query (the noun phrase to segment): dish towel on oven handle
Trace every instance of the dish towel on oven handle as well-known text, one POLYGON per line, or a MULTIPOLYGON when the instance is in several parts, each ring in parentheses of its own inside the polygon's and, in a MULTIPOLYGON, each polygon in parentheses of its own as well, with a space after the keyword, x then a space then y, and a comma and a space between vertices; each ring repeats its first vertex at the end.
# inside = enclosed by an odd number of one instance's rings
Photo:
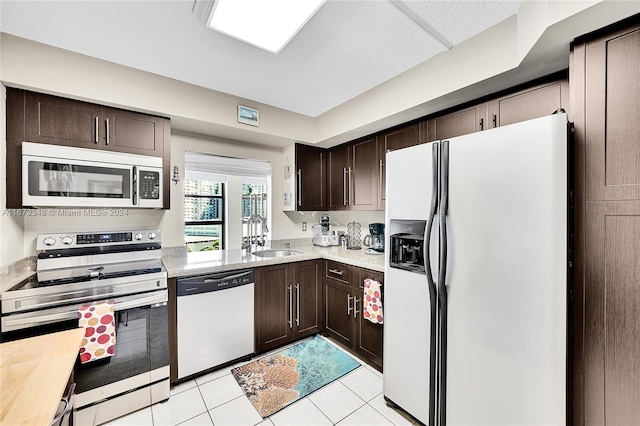
POLYGON ((383 323, 383 313, 381 297, 382 288, 380 283, 370 278, 364 279, 364 293, 363 298, 364 302, 363 311, 364 318, 374 323, 381 324, 383 323))
POLYGON ((85 335, 80 347, 80 360, 82 364, 114 355, 115 351, 116 333, 115 324, 114 305, 112 301, 103 302, 84 306, 78 308, 79 326, 85 329, 85 335))

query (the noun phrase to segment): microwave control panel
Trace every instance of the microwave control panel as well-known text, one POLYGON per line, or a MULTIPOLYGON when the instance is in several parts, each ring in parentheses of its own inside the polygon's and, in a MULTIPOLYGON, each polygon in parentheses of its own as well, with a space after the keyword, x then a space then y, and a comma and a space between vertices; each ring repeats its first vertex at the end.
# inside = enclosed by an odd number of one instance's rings
POLYGON ((160 173, 155 171, 140 170, 139 175, 139 199, 160 199, 160 173))

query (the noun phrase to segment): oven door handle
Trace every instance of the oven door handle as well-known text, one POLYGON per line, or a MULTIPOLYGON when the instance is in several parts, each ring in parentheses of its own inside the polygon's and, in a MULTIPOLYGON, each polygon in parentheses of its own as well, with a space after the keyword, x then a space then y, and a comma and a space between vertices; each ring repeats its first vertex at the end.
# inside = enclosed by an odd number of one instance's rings
MULTIPOLYGON (((43 323, 50 323, 65 320, 69 320, 78 318, 78 312, 77 308, 72 308, 74 309, 65 312, 31 317, 11 320, 10 318, 6 322, 6 327, 21 326, 32 326, 43 323)), ((160 292, 151 296, 114 304, 114 310, 119 311, 138 307, 155 305, 168 302, 167 296, 166 292, 160 292)))
POLYGON ((168 300, 166 292, 160 292, 162 293, 157 293, 151 296, 126 302, 118 303, 114 304, 114 310, 117 311, 129 309, 138 307, 147 306, 158 304, 165 302, 165 304, 168 300))
POLYGON ((14 320, 7 320, 6 325, 7 327, 19 325, 35 325, 41 323, 49 323, 61 320, 68 320, 78 318, 78 311, 76 310, 71 311, 53 314, 34 317, 25 318, 14 320))

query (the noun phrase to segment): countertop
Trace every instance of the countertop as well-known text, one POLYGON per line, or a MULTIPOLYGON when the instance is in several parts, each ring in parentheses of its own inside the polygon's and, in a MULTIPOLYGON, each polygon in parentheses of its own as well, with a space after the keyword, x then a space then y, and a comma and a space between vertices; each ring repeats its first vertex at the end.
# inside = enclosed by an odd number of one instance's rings
POLYGON ((50 425, 54 417, 73 369, 84 333, 84 329, 79 328, 0 344, 0 425, 50 425))
MULTIPOLYGON (((291 250, 299 251, 303 254, 274 258, 265 258, 249 254, 240 249, 223 250, 196 252, 177 251, 178 254, 162 256, 162 260, 168 272, 169 278, 234 270, 316 259, 328 259, 367 269, 384 272, 384 264, 385 254, 365 254, 366 247, 356 250, 350 250, 340 246, 324 247, 307 245, 291 247, 291 250)), ((25 281, 35 277, 35 271, 31 270, 11 272, 0 276, 0 290, 5 291, 25 281)))
POLYGON ((351 250, 338 246, 327 247, 309 246, 295 246, 290 249, 302 252, 301 254, 275 258, 265 258, 245 253, 240 249, 198 252, 193 252, 173 257, 163 257, 163 262, 168 272, 169 278, 234 270, 316 259, 329 259, 347 264, 377 271, 384 272, 384 254, 377 254, 373 255, 365 253, 366 246, 359 250, 351 250))

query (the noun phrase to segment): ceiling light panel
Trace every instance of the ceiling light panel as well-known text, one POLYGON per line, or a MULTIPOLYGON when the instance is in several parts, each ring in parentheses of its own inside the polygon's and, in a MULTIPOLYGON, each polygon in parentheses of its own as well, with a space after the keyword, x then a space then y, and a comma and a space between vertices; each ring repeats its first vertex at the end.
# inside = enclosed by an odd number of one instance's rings
POLYGON ((273 53, 279 53, 295 35, 308 21, 322 5, 325 0, 216 0, 213 6, 212 11, 207 22, 208 27, 273 53))

